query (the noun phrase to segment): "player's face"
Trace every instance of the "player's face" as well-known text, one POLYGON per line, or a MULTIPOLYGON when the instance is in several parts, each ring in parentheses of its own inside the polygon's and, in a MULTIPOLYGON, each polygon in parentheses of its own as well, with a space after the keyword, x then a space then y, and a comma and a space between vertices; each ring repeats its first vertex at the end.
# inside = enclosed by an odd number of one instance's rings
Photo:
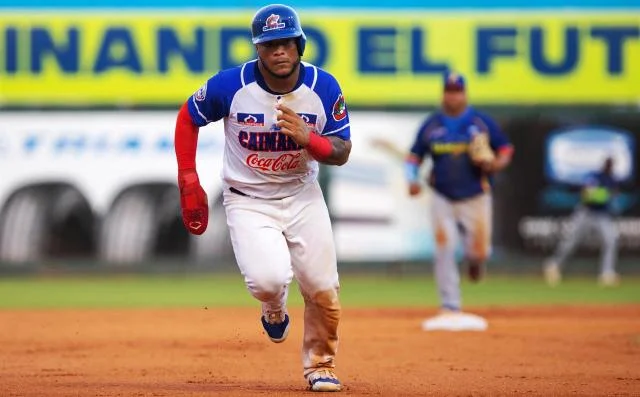
POLYGON ((295 38, 282 39, 274 40, 262 43, 256 45, 258 56, 262 64, 269 74, 277 78, 286 78, 290 76, 295 72, 296 68, 300 62, 300 58, 298 54, 296 42, 295 38))
POLYGON ((444 109, 447 113, 457 114, 461 112, 466 108, 467 104, 467 100, 466 93, 462 90, 445 90, 444 92, 442 104, 444 109))

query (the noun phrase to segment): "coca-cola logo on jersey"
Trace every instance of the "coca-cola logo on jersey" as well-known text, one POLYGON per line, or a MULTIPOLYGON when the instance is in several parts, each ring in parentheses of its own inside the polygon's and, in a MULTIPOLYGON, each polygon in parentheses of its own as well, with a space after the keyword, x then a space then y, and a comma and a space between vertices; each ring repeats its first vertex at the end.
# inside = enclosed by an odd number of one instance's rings
POLYGON ((265 171, 278 172, 296 169, 300 165, 301 152, 295 153, 285 153, 276 158, 270 157, 262 157, 257 153, 253 153, 246 158, 246 163, 249 167, 265 171))

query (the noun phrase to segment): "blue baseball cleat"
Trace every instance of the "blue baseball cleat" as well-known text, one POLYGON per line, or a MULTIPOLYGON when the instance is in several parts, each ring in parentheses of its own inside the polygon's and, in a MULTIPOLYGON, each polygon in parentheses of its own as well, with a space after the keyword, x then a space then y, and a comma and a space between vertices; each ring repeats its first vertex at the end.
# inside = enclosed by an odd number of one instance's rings
POLYGON ((287 338, 289 330, 289 325, 290 323, 288 314, 283 310, 275 312, 265 312, 261 317, 262 325, 271 341, 275 343, 281 343, 287 338))
POLYGON ((336 392, 341 390, 342 386, 340 382, 335 374, 332 369, 327 368, 317 370, 307 375, 307 379, 309 383, 311 391, 322 392, 336 392))

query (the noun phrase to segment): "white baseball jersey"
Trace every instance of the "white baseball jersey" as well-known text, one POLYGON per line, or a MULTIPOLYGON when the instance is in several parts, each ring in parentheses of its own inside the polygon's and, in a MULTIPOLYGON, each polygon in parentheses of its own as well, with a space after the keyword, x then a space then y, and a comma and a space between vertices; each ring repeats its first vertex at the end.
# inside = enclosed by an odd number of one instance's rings
POLYGON ((318 172, 318 163, 302 148, 289 137, 280 133, 276 124, 276 104, 280 102, 291 108, 304 119, 308 126, 321 135, 337 136, 345 140, 350 140, 349 119, 344 99, 337 81, 331 74, 308 63, 301 63, 299 79, 293 91, 284 95, 270 91, 258 70, 257 59, 234 68, 222 71, 211 78, 188 100, 189 111, 193 120, 199 127, 224 118, 225 148, 222 172, 222 179, 227 187, 233 187, 248 195, 261 198, 281 198, 291 196, 301 191, 304 186, 316 180, 318 172))

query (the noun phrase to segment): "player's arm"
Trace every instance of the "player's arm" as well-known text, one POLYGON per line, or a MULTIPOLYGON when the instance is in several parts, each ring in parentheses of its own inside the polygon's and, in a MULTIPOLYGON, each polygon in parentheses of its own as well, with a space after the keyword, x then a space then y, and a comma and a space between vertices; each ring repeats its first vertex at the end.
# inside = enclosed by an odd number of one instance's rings
POLYGON ((307 145, 307 150, 316 160, 329 165, 337 165, 339 166, 345 164, 348 160, 352 146, 352 142, 336 136, 324 137, 311 132, 310 136, 311 140, 319 139, 322 140, 327 139, 331 147, 328 147, 325 142, 321 141, 316 145, 307 145))
POLYGON ((321 129, 313 131, 290 109, 282 105, 277 109, 283 113, 278 118, 281 131, 289 135, 306 150, 309 155, 317 161, 325 164, 341 166, 348 161, 352 146, 350 138, 350 120, 345 100, 338 82, 332 75, 320 70, 316 70, 317 83, 315 84, 314 91, 321 100, 324 112, 325 119, 321 129), (282 122, 279 121, 282 116, 282 122))
POLYGON ((620 182, 614 178, 613 184, 611 188, 611 195, 609 208, 610 214, 616 216, 620 215, 624 210, 624 206, 622 201, 621 186, 620 182))
POLYGON ((489 166, 487 171, 495 173, 500 171, 504 169, 511 163, 513 154, 513 147, 511 145, 501 148, 496 151, 496 157, 492 163, 489 166))
POLYGON ((224 107, 221 100, 220 77, 214 76, 183 104, 178 114, 175 127, 174 142, 176 156, 178 167, 178 183, 180 194, 183 223, 188 231, 193 234, 200 235, 206 230, 208 223, 208 198, 200 183, 196 167, 196 157, 199 128, 224 116, 224 107))
POLYGON ((178 165, 178 183, 180 194, 183 223, 188 231, 193 234, 200 235, 206 230, 208 223, 208 199, 206 194, 199 181, 195 163, 199 130, 199 126, 194 123, 189 113, 188 105, 186 102, 181 108, 178 114, 176 122, 174 141, 176 157, 178 165))
POLYGON ((421 126, 414 142, 404 162, 405 175, 408 185, 408 191, 411 196, 418 195, 421 191, 421 186, 419 182, 419 169, 425 156, 429 154, 429 149, 426 140, 425 134, 428 126, 431 121, 431 117, 421 125, 421 126))
POLYGON ((414 196, 419 194, 422 189, 418 179, 419 170, 422 160, 413 154, 409 154, 405 162, 405 175, 408 182, 408 189, 409 195, 414 196))
POLYGON ((335 136, 326 136, 320 135, 310 130, 300 116, 287 106, 279 103, 276 107, 279 112, 277 118, 278 125, 280 128, 280 132, 291 137, 296 143, 306 149, 309 154, 316 160, 322 163, 330 165, 344 165, 348 160, 352 146, 351 141, 339 135, 335 136))
POLYGON ((508 140, 496 122, 488 116, 481 117, 488 127, 489 141, 491 147, 495 154, 495 159, 490 163, 483 165, 482 167, 485 172, 496 173, 503 170, 511 163, 514 151, 512 144, 508 140))

